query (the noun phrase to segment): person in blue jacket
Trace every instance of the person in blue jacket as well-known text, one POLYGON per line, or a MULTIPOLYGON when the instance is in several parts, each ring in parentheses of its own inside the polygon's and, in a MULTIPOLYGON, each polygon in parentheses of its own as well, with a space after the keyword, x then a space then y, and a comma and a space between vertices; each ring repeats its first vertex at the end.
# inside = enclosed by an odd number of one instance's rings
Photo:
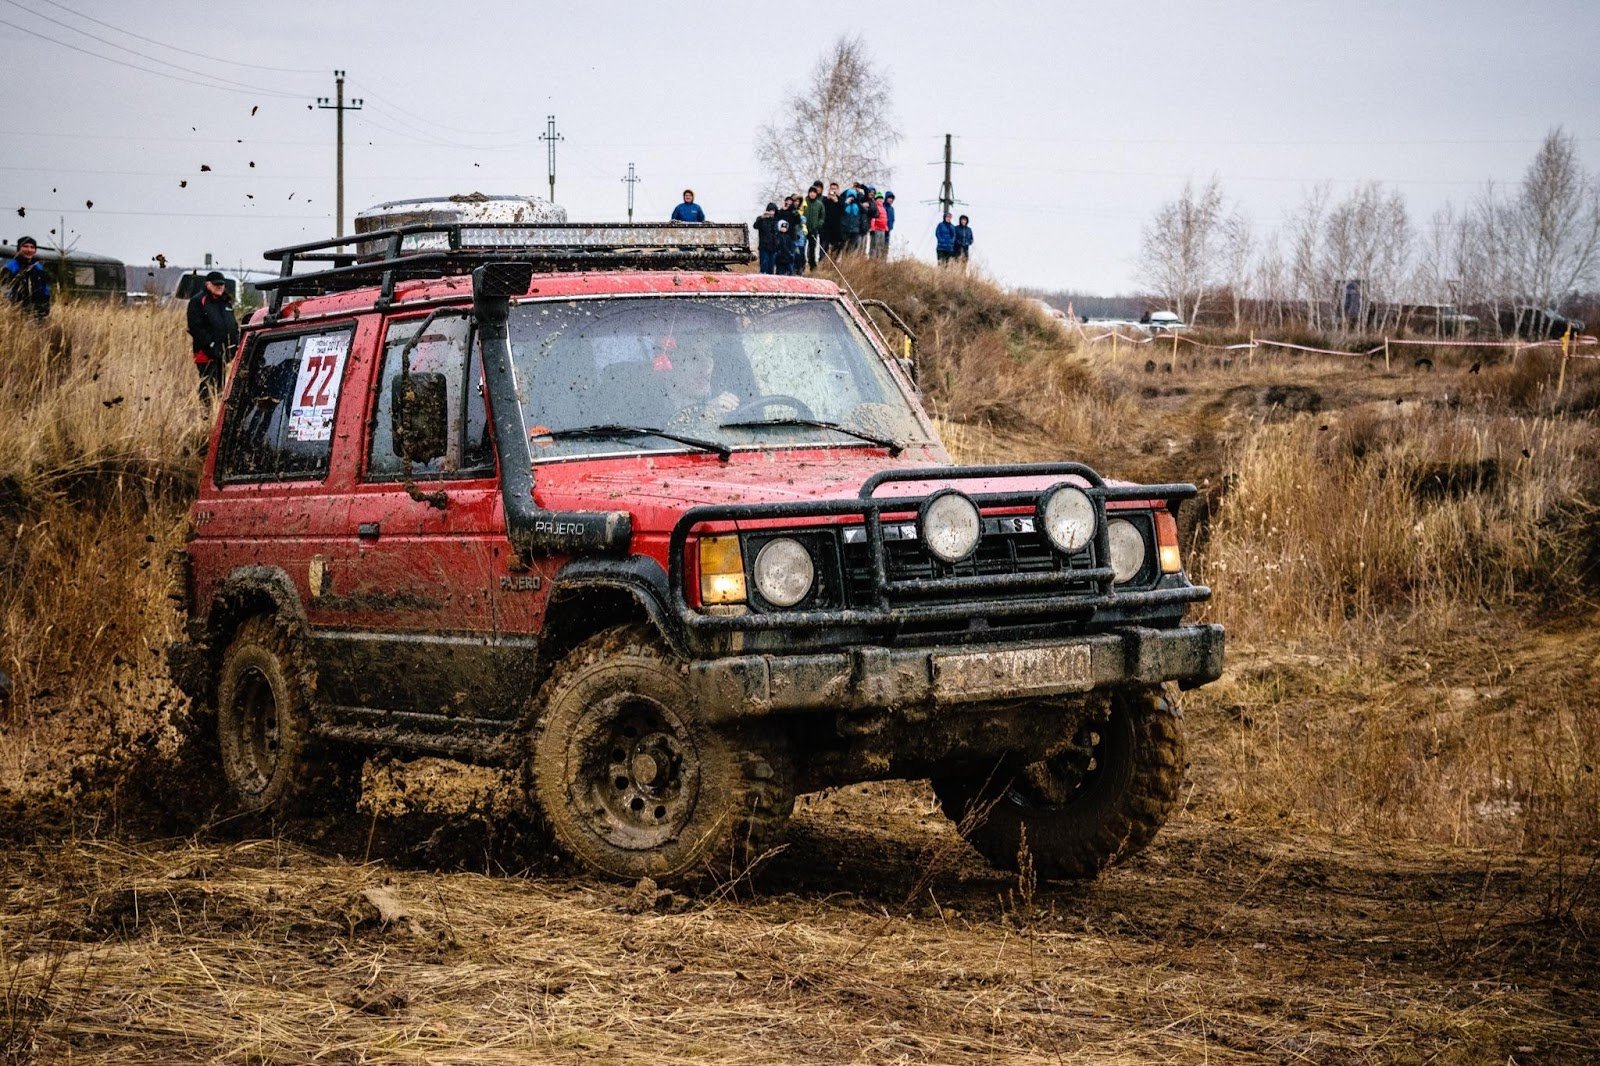
POLYGON ((675 207, 671 214, 671 221, 681 223, 705 223, 705 215, 702 208, 695 201, 695 195, 692 189, 685 189, 683 193, 683 201, 675 207))
POLYGON ((891 191, 886 191, 881 201, 881 205, 886 217, 887 229, 883 239, 884 251, 884 257, 887 258, 891 238, 895 223, 894 199, 896 195, 891 191))
POLYGON ((961 261, 965 265, 969 255, 969 251, 974 239, 968 216, 962 214, 954 231, 954 258, 961 261))
POLYGON ((17 242, 17 253, 0 268, 4 273, 3 282, 7 298, 19 309, 30 312, 41 320, 48 316, 52 297, 52 289, 45 266, 37 257, 37 243, 31 236, 24 236, 17 242))
POLYGON ((842 252, 852 253, 858 250, 865 229, 862 224, 858 194, 854 188, 844 190, 842 201, 843 205, 841 231, 843 243, 842 252))
POLYGON ((955 256, 955 250, 956 230, 951 221, 951 214, 947 212, 943 215, 943 219, 936 227, 935 235, 936 247, 936 257, 941 266, 947 265, 955 256))

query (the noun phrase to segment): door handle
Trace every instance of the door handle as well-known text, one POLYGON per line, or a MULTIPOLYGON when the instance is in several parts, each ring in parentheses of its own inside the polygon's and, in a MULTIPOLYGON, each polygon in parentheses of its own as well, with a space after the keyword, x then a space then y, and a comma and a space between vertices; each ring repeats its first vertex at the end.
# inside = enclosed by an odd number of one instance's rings
POLYGON ((359 524, 358 529, 358 537, 362 539, 377 539, 380 534, 380 522, 364 522, 359 524))

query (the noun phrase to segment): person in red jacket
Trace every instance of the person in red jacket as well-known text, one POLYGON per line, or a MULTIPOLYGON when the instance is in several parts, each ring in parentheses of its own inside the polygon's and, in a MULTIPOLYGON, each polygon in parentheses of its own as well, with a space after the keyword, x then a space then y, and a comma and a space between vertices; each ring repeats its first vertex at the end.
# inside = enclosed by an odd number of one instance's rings
POLYGON ((888 243, 889 227, 886 207, 875 190, 869 190, 869 201, 874 209, 869 226, 869 254, 875 258, 886 259, 888 254, 888 243))

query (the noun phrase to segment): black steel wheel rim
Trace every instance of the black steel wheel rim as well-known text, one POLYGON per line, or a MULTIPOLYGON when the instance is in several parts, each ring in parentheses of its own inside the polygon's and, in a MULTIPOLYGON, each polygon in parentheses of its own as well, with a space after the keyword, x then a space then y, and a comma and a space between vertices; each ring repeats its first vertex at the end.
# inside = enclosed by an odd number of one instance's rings
POLYGON ((683 721, 663 703, 635 693, 603 699, 588 710, 570 745, 568 792, 595 834, 611 845, 628 850, 650 850, 676 841, 692 815, 699 795, 700 765, 697 749, 683 721))

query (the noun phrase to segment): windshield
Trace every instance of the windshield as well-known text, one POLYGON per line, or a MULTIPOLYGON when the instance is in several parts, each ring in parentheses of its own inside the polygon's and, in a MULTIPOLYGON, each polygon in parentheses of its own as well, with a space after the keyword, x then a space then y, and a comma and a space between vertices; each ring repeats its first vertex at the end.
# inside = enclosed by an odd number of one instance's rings
POLYGON ((536 459, 633 451, 683 450, 683 444, 639 430, 659 429, 734 448, 817 444, 872 446, 860 436, 903 444, 929 441, 912 405, 861 330, 835 300, 760 296, 672 296, 585 299, 525 303, 513 307, 508 327, 519 392, 536 459))

